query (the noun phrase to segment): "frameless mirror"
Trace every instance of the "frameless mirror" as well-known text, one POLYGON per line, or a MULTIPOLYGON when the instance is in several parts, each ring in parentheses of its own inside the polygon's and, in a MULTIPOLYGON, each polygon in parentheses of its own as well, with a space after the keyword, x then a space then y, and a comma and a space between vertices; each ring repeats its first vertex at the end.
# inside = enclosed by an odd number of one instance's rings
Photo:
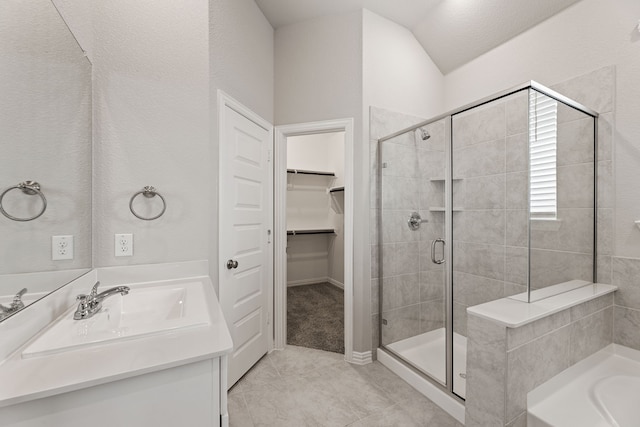
POLYGON ((2 150, 0 157, 0 248, 0 321, 84 273, 91 268, 91 167, 92 163, 91 92, 91 65, 62 18, 50 0, 5 0, 0 3, 0 138, 2 150))

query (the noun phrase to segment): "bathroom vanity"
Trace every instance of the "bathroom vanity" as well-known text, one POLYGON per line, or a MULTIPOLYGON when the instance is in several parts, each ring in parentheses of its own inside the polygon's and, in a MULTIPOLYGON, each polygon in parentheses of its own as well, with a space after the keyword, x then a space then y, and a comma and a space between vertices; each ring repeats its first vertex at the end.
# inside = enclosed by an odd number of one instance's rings
POLYGON ((50 304, 50 310, 63 312, 41 330, 28 338, 29 323, 42 321, 29 318, 29 307, 13 317, 13 324, 19 316, 24 328, 14 328, 13 333, 22 334, 23 342, 0 363, 0 424, 7 427, 64 426, 113 426, 130 427, 187 425, 194 426, 228 426, 226 395, 227 355, 232 350, 232 341, 207 272, 206 262, 186 263, 95 269, 70 284, 62 303, 55 293, 35 304, 50 304), (116 285, 130 286, 129 295, 117 295, 105 300, 101 311, 90 318, 76 321, 72 319, 77 303, 71 294, 87 293, 99 278, 103 290, 116 285))

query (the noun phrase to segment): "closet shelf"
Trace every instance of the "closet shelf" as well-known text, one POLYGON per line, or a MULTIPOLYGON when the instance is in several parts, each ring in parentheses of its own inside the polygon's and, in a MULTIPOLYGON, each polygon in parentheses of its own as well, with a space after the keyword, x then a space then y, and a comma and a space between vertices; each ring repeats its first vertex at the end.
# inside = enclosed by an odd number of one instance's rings
POLYGON ((331 193, 340 192, 344 192, 344 186, 341 186, 337 187, 333 187, 329 189, 330 194, 331 193))
POLYGON ((335 177, 335 173, 334 172, 322 171, 304 170, 300 169, 287 169, 287 173, 290 174, 296 174, 313 175, 335 177))
POLYGON ((335 234, 335 229, 296 229, 294 230, 287 230, 287 235, 304 235, 325 234, 335 234))

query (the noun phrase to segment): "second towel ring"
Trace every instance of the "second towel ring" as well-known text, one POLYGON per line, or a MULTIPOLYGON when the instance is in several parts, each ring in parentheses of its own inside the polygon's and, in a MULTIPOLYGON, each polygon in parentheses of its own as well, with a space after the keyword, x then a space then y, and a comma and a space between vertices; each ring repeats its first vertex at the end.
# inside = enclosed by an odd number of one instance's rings
POLYGON ((12 220, 23 222, 34 220, 41 216, 46 211, 47 205, 47 201, 38 182, 32 181, 26 181, 18 184, 7 189, 0 194, 0 212, 6 217, 12 220), (26 218, 16 217, 6 212, 2 204, 3 199, 7 193, 15 189, 20 189, 24 194, 31 195, 37 195, 41 198, 43 205, 40 212, 34 216, 26 218))
POLYGON ((129 205, 131 213, 136 217, 142 220, 148 220, 146 221, 154 220, 160 217, 165 213, 166 209, 166 202, 163 196, 152 186, 145 186, 142 190, 137 192, 131 197, 129 205), (163 207, 161 211, 158 215, 151 217, 145 217, 141 216, 134 210, 133 206, 133 202, 136 197, 141 194, 147 198, 152 198, 157 195, 161 200, 163 204, 163 207))

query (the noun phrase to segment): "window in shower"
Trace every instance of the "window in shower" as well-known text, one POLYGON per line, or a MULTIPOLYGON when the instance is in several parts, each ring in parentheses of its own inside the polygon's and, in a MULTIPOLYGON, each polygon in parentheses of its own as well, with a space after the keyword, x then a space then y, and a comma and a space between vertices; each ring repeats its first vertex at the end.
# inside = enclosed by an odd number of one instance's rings
POLYGON ((545 95, 535 91, 530 91, 529 122, 530 202, 530 219, 553 220, 557 219, 557 171, 556 167, 557 145, 557 101, 545 95))

